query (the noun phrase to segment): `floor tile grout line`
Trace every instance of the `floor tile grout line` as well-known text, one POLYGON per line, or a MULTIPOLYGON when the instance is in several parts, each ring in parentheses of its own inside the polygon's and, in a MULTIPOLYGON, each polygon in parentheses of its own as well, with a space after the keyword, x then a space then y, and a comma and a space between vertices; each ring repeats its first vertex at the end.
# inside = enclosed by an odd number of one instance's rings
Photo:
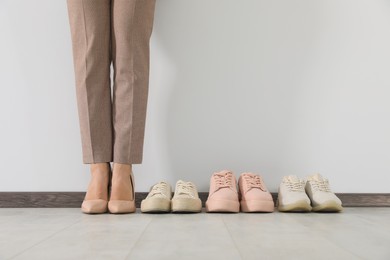
POLYGON ((228 227, 223 217, 223 216, 222 214, 221 218, 224 225, 229 235, 232 240, 235 247, 240 256, 241 259, 244 259, 240 250, 238 247, 238 246, 228 227))
POLYGON ((134 249, 139 242, 140 240, 143 236, 145 232, 153 220, 153 218, 150 219, 150 220, 144 228, 138 238, 133 245, 126 256, 125 257, 124 259, 128 259, 132 253, 134 249))
POLYGON ((9 258, 7 259, 13 259, 18 256, 22 254, 36 246, 44 242, 61 232, 67 229, 81 221, 81 218, 73 223, 57 231, 36 243, 28 247, 17 253, 9 258))

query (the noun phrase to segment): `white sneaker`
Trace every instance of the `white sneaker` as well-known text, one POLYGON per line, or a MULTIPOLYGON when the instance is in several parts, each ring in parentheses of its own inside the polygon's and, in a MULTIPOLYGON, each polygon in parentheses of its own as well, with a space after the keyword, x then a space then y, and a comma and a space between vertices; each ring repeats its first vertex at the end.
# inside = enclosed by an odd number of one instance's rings
POLYGON ((160 182, 152 186, 149 193, 145 199, 141 201, 141 212, 147 213, 158 212, 170 212, 171 208, 171 201, 172 193, 171 186, 167 183, 163 181, 160 182))
POLYGON ((339 212, 343 209, 341 200, 332 192, 330 188, 328 179, 323 178, 320 174, 315 174, 307 178, 306 187, 305 186, 306 192, 311 200, 313 208, 313 211, 335 212, 339 212))
POLYGON ((172 211, 175 212, 200 212, 202 208, 202 203, 200 199, 199 198, 197 190, 195 185, 191 182, 187 182, 180 180, 176 183, 175 193, 174 196, 172 200, 172 211))
POLYGON ((300 179, 294 175, 293 175, 283 177, 282 181, 279 187, 278 198, 278 210, 284 212, 288 211, 301 212, 306 212, 311 211, 310 199, 305 192, 305 181, 300 179))

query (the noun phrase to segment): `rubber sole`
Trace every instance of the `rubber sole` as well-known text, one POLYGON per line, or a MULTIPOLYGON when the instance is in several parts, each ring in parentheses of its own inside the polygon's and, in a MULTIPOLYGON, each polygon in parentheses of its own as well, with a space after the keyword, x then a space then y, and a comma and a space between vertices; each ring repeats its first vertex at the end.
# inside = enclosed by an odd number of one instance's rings
POLYGON ((251 200, 249 201, 241 201, 240 206, 241 204, 241 211, 244 212, 273 212, 275 207, 273 201, 263 201, 255 200, 251 200))
POLYGON ((333 201, 329 201, 324 203, 323 203, 312 208, 314 209, 311 209, 315 212, 339 212, 343 210, 343 207, 339 204, 333 201))
POLYGON ((310 212, 312 209, 311 205, 305 201, 298 201, 295 203, 290 204, 286 205, 283 205, 279 204, 278 206, 278 210, 282 212, 310 212))
POLYGON ((159 198, 148 198, 150 199, 146 199, 142 200, 141 205, 141 212, 146 213, 151 213, 166 212, 170 212, 171 210, 171 202, 169 199, 159 198))
POLYGON ((223 212, 238 213, 240 210, 240 204, 238 201, 228 200, 207 200, 206 203, 206 211, 209 212, 223 212))
POLYGON ((194 213, 201 212, 202 207, 202 203, 200 199, 198 198, 178 198, 176 199, 172 199, 172 203, 171 204, 172 208, 172 212, 190 212, 194 213))

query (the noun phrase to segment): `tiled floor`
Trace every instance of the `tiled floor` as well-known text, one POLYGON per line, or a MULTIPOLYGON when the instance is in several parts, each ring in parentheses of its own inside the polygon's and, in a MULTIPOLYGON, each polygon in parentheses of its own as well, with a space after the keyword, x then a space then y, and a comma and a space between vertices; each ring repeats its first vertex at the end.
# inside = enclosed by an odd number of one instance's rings
POLYGON ((80 213, 80 209, 0 209, 0 259, 149 259, 390 259, 390 208, 346 208, 344 212, 339 214, 326 214, 310 213, 304 214, 290 213, 252 214, 170 214, 149 215, 140 213, 124 215, 88 215, 80 213))

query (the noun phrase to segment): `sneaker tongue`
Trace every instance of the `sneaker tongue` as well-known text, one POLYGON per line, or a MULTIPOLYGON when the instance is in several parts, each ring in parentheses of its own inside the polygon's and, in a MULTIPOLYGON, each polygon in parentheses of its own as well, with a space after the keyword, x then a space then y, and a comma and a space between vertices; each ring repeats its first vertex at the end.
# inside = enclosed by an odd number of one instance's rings
POLYGON ((286 178, 291 182, 300 182, 300 179, 295 175, 291 175, 286 178))
POLYGON ((223 170, 219 172, 218 172, 213 173, 220 176, 224 176, 228 174, 232 174, 232 172, 228 170, 223 170))
POLYGON ((310 175, 310 179, 317 181, 322 181, 325 179, 318 173, 316 174, 315 174, 311 176, 310 175))

